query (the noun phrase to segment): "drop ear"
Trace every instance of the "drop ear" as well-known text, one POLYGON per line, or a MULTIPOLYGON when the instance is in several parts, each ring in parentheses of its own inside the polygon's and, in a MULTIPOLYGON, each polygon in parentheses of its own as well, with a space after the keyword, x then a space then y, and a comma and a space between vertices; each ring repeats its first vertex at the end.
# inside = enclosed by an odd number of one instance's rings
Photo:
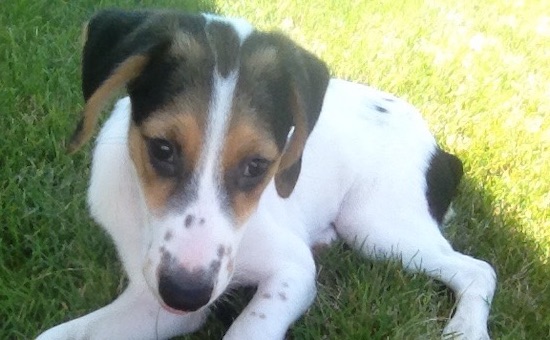
POLYGON ((280 197, 287 198, 292 192, 298 179, 301 168, 302 155, 306 142, 320 115, 326 91, 330 78, 329 72, 325 63, 315 56, 286 38, 283 62, 289 75, 290 83, 289 107, 291 111, 294 129, 283 151, 275 178, 275 186, 280 197))
POLYGON ((108 101, 123 87, 130 81, 139 75, 148 61, 148 57, 143 55, 136 55, 129 58, 120 64, 116 69, 96 90, 86 102, 85 107, 81 115, 82 116, 72 136, 67 150, 71 153, 77 151, 91 136, 97 123, 99 115, 108 101))
POLYGON ((82 90, 84 98, 87 101, 106 79, 111 75, 118 65, 131 56, 137 54, 143 54, 150 48, 151 42, 137 40, 135 36, 145 30, 145 23, 155 12, 142 11, 102 10, 96 13, 86 24, 84 28, 83 37, 84 44, 82 55, 82 90))
POLYGON ((85 25, 83 35, 82 78, 82 91, 86 103, 79 122, 71 138, 68 150, 71 153, 79 149, 91 136, 97 123, 99 115, 110 100, 131 81, 140 75, 149 62, 151 53, 154 49, 166 43, 168 35, 165 30, 159 30, 156 23, 151 18, 155 16, 155 12, 107 10, 99 12, 85 25))

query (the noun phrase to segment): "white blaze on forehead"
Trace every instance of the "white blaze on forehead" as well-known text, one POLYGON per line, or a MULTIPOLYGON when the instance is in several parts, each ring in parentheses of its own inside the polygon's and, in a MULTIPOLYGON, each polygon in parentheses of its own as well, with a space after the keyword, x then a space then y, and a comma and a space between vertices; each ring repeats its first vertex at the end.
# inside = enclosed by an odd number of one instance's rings
POLYGON ((234 18, 222 17, 212 14, 202 14, 206 21, 207 26, 210 22, 215 21, 220 22, 228 24, 234 28, 241 41, 241 45, 244 40, 251 34, 254 29, 250 23, 245 20, 241 18, 234 18))
MULTIPOLYGON (((197 176, 198 182, 197 201, 199 210, 206 209, 214 209, 221 208, 219 205, 215 208, 213 202, 219 202, 219 195, 221 191, 221 162, 224 142, 230 119, 234 95, 238 79, 238 65, 236 69, 232 70, 226 77, 222 77, 218 72, 216 67, 214 68, 212 93, 209 105, 205 143, 203 147, 203 150, 199 163, 197 176), (203 206, 203 204, 210 207, 203 206)), ((203 14, 207 26, 212 22, 219 22, 227 24, 232 27, 239 38, 240 47, 244 41, 252 32, 253 28, 249 23, 242 19, 224 18, 210 14, 203 14)), ((214 213, 221 213, 221 211, 217 211, 214 213)))
POLYGON ((222 77, 216 72, 214 72, 213 91, 209 107, 205 144, 198 169, 200 169, 199 196, 200 198, 201 189, 217 188, 220 179, 217 171, 221 165, 221 155, 231 113, 233 98, 238 78, 237 71, 232 71, 226 79, 222 77))

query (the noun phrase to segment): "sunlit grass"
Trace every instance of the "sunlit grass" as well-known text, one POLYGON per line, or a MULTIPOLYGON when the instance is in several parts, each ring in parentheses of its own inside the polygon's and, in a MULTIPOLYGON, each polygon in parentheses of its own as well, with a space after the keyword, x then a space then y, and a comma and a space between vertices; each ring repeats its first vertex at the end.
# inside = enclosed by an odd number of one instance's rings
MULTIPOLYGON (((550 268, 550 101, 550 18, 547 1, 388 1, 228 1, 189 3, 166 1, 144 1, 142 6, 215 9, 223 14, 246 17, 261 29, 280 29, 327 61, 335 76, 367 83, 408 99, 421 110, 442 145, 463 159, 467 174, 456 203, 457 217, 447 232, 456 248, 493 263, 499 275, 499 285, 490 321, 490 330, 495 339, 541 339, 550 337, 550 268)), ((79 81, 80 25, 98 8, 114 5, 115 1, 19 1, 2 1, 0 13, 0 125, 2 132, 0 151, 0 338, 29 338, 45 328, 95 309, 111 301, 124 287, 114 249, 106 236, 88 219, 84 200, 89 162, 87 151, 71 157, 64 154, 63 141, 70 133, 82 103, 79 81)), ((298 339, 392 339, 437 338, 454 301, 445 288, 421 275, 407 275, 395 264, 365 262, 351 252, 337 247, 319 257, 319 295, 313 307, 293 328, 289 336, 298 339)), ((212 320, 196 338, 219 337, 222 327, 212 320)), ((135 1, 117 1, 118 7, 137 8, 135 1)))

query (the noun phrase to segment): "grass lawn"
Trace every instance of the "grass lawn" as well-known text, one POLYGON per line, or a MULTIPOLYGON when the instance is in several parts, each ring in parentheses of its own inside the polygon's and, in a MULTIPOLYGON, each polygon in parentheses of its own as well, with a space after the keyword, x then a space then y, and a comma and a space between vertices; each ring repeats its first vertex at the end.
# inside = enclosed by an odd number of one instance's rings
MULTIPOLYGON (((70 134, 82 105, 79 73, 81 24, 96 10, 117 3, 118 7, 168 6, 194 10, 200 9, 247 18, 261 28, 282 30, 327 61, 335 76, 368 83, 408 99, 422 111, 442 145, 462 158, 467 172, 455 205, 457 217, 446 232, 456 248, 494 264, 500 279, 489 323, 491 335, 497 339, 550 339, 550 9, 546 0, 430 1, 410 0, 242 1, 63 1, 12 0, 0 3, 0 339, 26 339, 53 325, 88 312, 109 303, 126 285, 112 244, 86 214, 85 195, 90 158, 88 148, 74 156, 65 155, 64 141, 70 134)), ((309 312, 295 324, 288 336, 295 339, 436 339, 452 310, 453 297, 442 285, 423 276, 404 273, 397 264, 365 261, 350 251, 336 247, 319 256, 319 295, 309 312)), ((220 338, 224 327, 214 317, 194 339, 220 338)))

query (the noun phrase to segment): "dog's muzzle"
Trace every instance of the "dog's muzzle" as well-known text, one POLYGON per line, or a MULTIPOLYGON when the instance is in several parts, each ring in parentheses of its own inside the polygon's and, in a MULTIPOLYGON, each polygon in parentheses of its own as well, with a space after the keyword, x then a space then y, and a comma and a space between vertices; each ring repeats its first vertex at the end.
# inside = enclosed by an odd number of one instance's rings
POLYGON ((212 261, 209 266, 189 269, 174 257, 171 252, 164 252, 157 272, 158 282, 158 292, 160 297, 167 306, 178 311, 187 312, 195 311, 208 304, 212 296, 221 265, 221 258, 212 261))
POLYGON ((192 272, 187 271, 183 268, 172 268, 169 270, 161 270, 159 274, 159 293, 162 299, 167 306, 180 311, 189 312, 195 311, 204 306, 208 303, 211 297, 213 289, 213 276, 203 270, 192 272))

